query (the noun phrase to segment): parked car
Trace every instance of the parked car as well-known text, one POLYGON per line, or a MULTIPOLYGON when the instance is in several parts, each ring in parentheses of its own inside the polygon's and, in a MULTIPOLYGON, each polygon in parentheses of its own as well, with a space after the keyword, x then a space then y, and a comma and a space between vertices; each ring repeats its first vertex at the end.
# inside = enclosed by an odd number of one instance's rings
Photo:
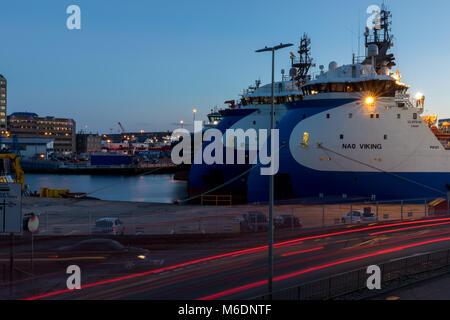
POLYGON ((244 214, 242 218, 240 220, 240 228, 241 232, 253 232, 268 231, 269 227, 269 224, 267 218, 265 214, 261 212, 249 212, 244 214))
POLYGON ((95 234, 116 235, 123 235, 125 231, 125 228, 123 222, 118 218, 102 218, 97 220, 94 227, 92 232, 95 234))
POLYGON ((359 210, 355 210, 351 212, 346 214, 342 217, 342 223, 346 224, 347 223, 363 223, 376 222, 377 220, 376 216, 372 213, 367 211, 366 212, 359 210))
POLYGON ((70 245, 58 248, 55 257, 56 261, 64 262, 68 260, 76 262, 77 264, 90 263, 94 261, 109 262, 115 262, 115 264, 124 266, 125 268, 130 269, 139 265, 148 263, 150 255, 149 251, 145 249, 132 247, 126 247, 116 241, 109 239, 89 239, 70 245))
POLYGON ((274 220, 274 224, 276 229, 289 228, 293 228, 291 227, 297 228, 301 228, 302 226, 299 219, 297 217, 290 215, 279 215, 281 216, 277 216, 274 220))

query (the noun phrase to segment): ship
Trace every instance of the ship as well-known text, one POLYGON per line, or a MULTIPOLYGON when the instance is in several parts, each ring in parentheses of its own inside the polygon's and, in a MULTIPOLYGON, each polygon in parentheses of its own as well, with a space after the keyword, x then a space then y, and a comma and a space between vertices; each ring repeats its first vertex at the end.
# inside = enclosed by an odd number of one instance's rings
MULTIPOLYGON (((450 122, 446 121, 436 125, 437 116, 424 116, 425 95, 421 94, 411 95, 409 86, 403 83, 398 68, 394 73, 395 57, 390 51, 393 45, 391 26, 392 13, 383 6, 380 15, 379 28, 367 29, 364 35, 366 52, 365 57, 354 57, 351 64, 339 66, 336 62, 331 62, 326 70, 322 65, 320 73, 301 85, 302 100, 287 103, 289 110, 278 125, 280 139, 279 170, 275 177, 275 201, 301 201, 307 199, 347 199, 392 200, 446 197, 450 189, 450 122)), ((269 177, 260 175, 260 170, 251 170, 247 180, 248 203, 263 203, 269 200, 269 177)))

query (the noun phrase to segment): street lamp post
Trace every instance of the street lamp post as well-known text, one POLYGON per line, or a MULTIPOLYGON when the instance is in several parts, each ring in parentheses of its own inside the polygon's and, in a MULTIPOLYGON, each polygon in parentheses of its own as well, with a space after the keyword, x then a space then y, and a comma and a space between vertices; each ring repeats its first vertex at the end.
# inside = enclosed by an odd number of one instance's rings
POLYGON ((195 123, 196 117, 197 109, 194 108, 192 111, 193 113, 193 120, 194 126, 195 128, 195 123))
POLYGON ((183 128, 184 122, 185 121, 181 120, 180 121, 181 128, 183 128))
MULTIPOLYGON (((268 291, 270 299, 272 298, 273 284, 273 258, 274 228, 273 218, 274 200, 274 175, 270 175, 269 192, 269 241, 268 260, 269 264, 268 287, 268 291)), ((256 51, 257 53, 264 52, 272 52, 272 73, 271 96, 271 119, 270 123, 271 135, 271 143, 273 143, 272 138, 272 131, 274 128, 274 73, 275 55, 275 51, 292 46, 294 44, 282 44, 272 47, 266 47, 262 49, 256 51)), ((271 163, 275 162, 274 161, 274 154, 272 151, 271 156, 271 163)))

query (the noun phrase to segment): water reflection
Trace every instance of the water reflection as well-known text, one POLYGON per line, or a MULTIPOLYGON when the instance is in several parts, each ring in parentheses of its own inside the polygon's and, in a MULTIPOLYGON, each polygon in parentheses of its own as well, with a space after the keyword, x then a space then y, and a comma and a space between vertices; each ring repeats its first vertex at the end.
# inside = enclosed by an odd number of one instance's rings
POLYGON ((26 174, 26 184, 30 185, 31 191, 39 191, 41 187, 57 189, 68 189, 72 192, 81 192, 86 193, 98 191, 90 195, 103 200, 126 201, 150 202, 171 203, 175 200, 187 198, 187 182, 173 180, 173 175, 151 175, 135 177, 131 176, 102 176, 80 175, 57 175, 35 174, 26 174))

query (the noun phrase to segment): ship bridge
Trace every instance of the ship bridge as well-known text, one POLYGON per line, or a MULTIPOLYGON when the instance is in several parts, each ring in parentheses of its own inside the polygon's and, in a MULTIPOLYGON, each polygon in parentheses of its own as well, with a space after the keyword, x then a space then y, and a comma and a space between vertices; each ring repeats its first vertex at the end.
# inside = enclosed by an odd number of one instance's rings
MULTIPOLYGON (((302 99, 303 94, 298 85, 298 82, 294 81, 281 81, 274 83, 274 104, 280 104, 300 100, 302 99)), ((268 84, 257 88, 253 91, 244 95, 242 99, 242 104, 245 105, 271 104, 272 84, 268 84)))
POLYGON ((360 64, 352 64, 339 67, 336 62, 331 62, 327 73, 323 71, 323 66, 321 66, 322 71, 315 79, 307 83, 301 87, 302 92, 304 96, 309 96, 324 93, 349 93, 370 92, 375 96, 395 97, 397 93, 405 94, 410 87, 405 84, 401 83, 398 73, 391 73, 386 69, 382 75, 376 73, 372 65, 360 64))

